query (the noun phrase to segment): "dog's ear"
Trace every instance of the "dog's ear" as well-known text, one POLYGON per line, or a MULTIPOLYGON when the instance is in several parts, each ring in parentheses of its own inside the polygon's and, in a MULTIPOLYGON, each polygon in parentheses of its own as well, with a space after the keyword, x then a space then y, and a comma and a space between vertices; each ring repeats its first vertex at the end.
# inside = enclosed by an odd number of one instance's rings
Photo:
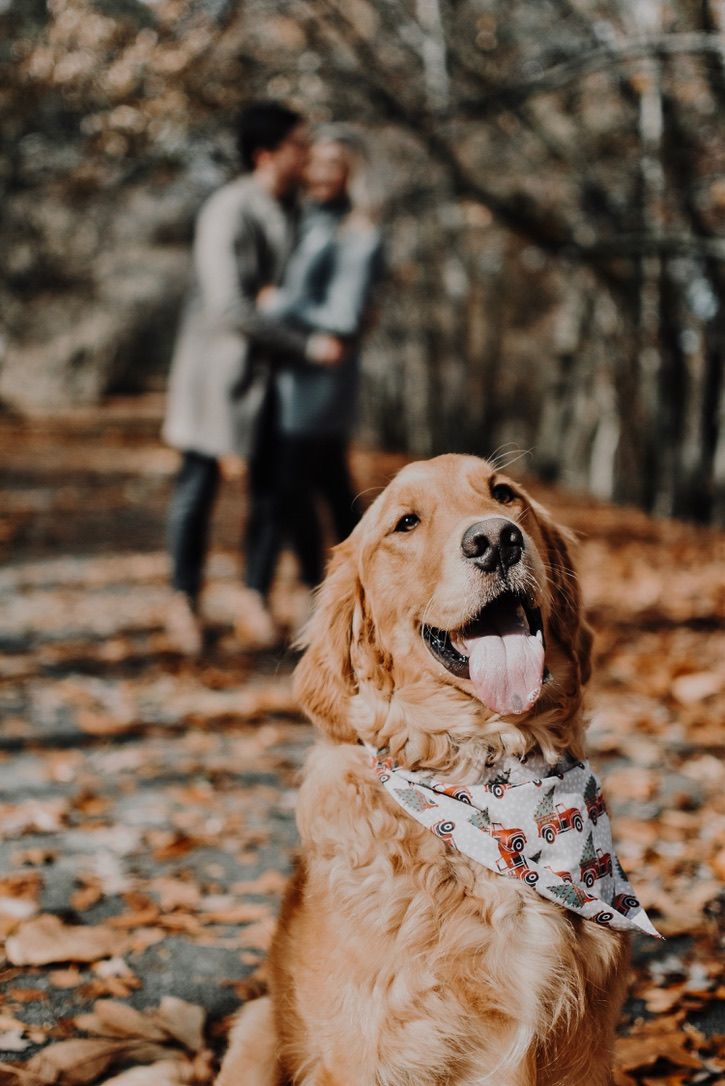
POLYGON ((573 533, 556 525, 543 507, 532 501, 547 552, 547 573, 552 589, 553 598, 549 623, 554 636, 576 664, 580 683, 587 683, 591 673, 591 656, 593 633, 584 616, 580 587, 570 549, 575 540, 573 533))
POLYGON ((350 700, 358 690, 351 659, 351 647, 356 610, 359 606, 362 593, 355 562, 354 545, 349 538, 334 549, 325 580, 318 591, 314 612, 300 639, 299 646, 306 649, 294 673, 294 690, 296 698, 313 722, 334 738, 343 742, 355 742, 357 737, 349 722, 350 700))

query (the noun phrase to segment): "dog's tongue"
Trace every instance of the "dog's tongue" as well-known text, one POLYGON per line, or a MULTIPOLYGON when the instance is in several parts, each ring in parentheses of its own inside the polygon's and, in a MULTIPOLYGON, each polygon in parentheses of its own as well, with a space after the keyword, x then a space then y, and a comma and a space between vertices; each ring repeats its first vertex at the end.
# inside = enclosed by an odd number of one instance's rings
POLYGON ((501 714, 519 714, 528 710, 536 700, 540 692, 543 679, 545 650, 541 640, 530 634, 527 622, 520 608, 515 613, 510 609, 492 608, 486 624, 486 632, 478 636, 466 637, 465 644, 469 654, 469 672, 477 697, 489 708, 501 714))

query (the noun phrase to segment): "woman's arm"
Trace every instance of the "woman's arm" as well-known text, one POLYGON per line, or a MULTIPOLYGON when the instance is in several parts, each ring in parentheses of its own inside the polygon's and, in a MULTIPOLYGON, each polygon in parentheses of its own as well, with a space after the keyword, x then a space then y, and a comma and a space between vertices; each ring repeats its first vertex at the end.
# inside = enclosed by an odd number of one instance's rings
POLYGON ((336 241, 332 266, 324 297, 318 301, 300 297, 285 304, 284 296, 279 301, 279 306, 275 305, 275 313, 283 315, 290 324, 304 330, 322 332, 344 338, 355 338, 361 331, 372 286, 379 276, 382 263, 382 245, 379 233, 375 229, 347 231, 343 228, 336 241))

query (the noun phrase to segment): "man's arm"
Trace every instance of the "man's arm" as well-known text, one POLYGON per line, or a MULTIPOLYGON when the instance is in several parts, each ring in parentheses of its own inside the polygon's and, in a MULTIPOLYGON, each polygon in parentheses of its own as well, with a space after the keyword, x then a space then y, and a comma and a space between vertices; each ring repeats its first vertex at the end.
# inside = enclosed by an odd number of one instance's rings
POLYGON ((309 359, 316 360, 316 353, 322 355, 319 361, 327 361, 326 352, 306 330, 285 325, 280 319, 257 311, 253 292, 244 286, 244 266, 252 270, 256 263, 255 241, 252 226, 243 215, 234 230, 232 226, 235 208, 229 205, 228 193, 223 190, 210 199, 202 210, 198 220, 194 245, 194 262, 204 309, 219 328, 240 333, 259 346, 269 349, 271 355, 283 356, 286 361, 309 359))

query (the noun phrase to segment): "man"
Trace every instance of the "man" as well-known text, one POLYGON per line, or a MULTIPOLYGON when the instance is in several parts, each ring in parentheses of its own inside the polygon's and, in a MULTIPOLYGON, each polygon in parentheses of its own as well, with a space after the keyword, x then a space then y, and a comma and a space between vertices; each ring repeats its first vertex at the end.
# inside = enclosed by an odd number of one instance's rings
POLYGON ((265 460, 269 453, 263 438, 273 407, 272 371, 275 364, 293 365, 305 361, 328 365, 339 362, 344 348, 336 337, 301 332, 257 311, 256 298, 263 287, 278 283, 294 243, 297 214, 296 198, 306 161, 309 137, 302 116, 278 102, 256 102, 245 109, 239 118, 238 145, 246 173, 210 196, 197 218, 193 254, 193 281, 172 363, 164 437, 183 454, 170 511, 169 534, 174 594, 166 625, 178 650, 196 656, 202 648, 202 630, 198 606, 211 512, 219 478, 219 459, 230 453, 250 459, 250 513, 248 539, 247 588, 240 600, 240 621, 259 647, 273 642, 276 632, 263 595, 254 585, 255 568, 265 545, 267 486, 265 460))

